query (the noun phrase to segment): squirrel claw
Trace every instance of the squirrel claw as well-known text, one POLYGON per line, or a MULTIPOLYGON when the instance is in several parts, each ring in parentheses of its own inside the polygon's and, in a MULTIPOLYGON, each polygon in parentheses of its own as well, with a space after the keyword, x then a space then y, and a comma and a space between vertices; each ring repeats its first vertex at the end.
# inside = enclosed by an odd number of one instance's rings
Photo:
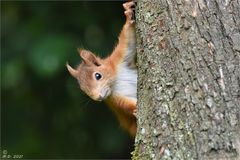
POLYGON ((138 110, 134 109, 133 114, 136 118, 137 115, 137 111, 138 110))
POLYGON ((130 24, 134 24, 135 22, 135 20, 131 20, 130 23, 130 24))
POLYGON ((123 6, 125 10, 125 12, 124 13, 126 17, 128 22, 131 24, 133 24, 135 22, 134 18, 135 20, 134 16, 135 6, 135 2, 133 1, 129 1, 131 2, 127 2, 123 4, 123 6))
POLYGON ((124 13, 128 22, 131 24, 133 24, 135 22, 134 18, 134 14, 132 10, 126 10, 124 13))
POLYGON ((123 4, 124 9, 127 10, 133 8, 131 7, 135 7, 135 2, 133 1, 129 1, 131 2, 127 2, 123 4))

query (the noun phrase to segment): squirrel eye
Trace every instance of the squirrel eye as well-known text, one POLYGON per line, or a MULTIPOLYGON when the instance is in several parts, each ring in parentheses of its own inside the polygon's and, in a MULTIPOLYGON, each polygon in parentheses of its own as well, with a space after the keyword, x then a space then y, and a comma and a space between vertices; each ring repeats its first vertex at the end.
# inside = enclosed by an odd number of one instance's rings
POLYGON ((95 73, 95 76, 96 80, 100 80, 102 77, 103 76, 99 73, 95 73))

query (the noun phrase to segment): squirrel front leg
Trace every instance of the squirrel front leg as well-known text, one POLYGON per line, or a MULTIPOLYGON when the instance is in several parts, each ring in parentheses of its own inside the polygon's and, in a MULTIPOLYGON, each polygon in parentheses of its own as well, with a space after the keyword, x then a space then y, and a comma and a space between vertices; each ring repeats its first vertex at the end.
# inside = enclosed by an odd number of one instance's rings
POLYGON ((108 105, 112 108, 116 115, 120 123, 121 127, 122 127, 128 131, 132 137, 135 137, 136 133, 136 126, 137 128, 136 121, 136 100, 126 97, 122 96, 118 96, 114 95, 114 96, 106 101, 108 105))
POLYGON ((133 8, 135 5, 133 1, 123 3, 124 10, 125 9, 124 13, 126 17, 126 21, 119 36, 119 41, 116 47, 112 53, 107 59, 112 68, 114 68, 115 74, 116 75, 114 84, 112 87, 112 93, 105 101, 108 105, 115 113, 119 121, 121 126, 124 128, 134 137, 136 133, 136 105, 137 101, 136 96, 136 90, 137 72, 136 67, 133 67, 132 66, 133 63, 135 66, 135 57, 136 53, 135 44, 135 25, 133 8))
POLYGON ((127 59, 129 62, 134 61, 135 53, 135 31, 135 27, 134 14, 133 7, 135 7, 135 3, 132 1, 122 4, 125 10, 124 13, 126 17, 126 21, 119 36, 119 41, 116 47, 110 57, 108 58, 112 59, 110 60, 116 62, 116 65, 121 63, 127 57, 128 57, 127 59))
POLYGON ((135 117, 136 107, 136 103, 137 103, 135 99, 134 101, 134 99, 123 96, 117 95, 113 95, 110 103, 116 103, 111 105, 118 106, 120 108, 126 113, 130 115, 134 115, 135 117))

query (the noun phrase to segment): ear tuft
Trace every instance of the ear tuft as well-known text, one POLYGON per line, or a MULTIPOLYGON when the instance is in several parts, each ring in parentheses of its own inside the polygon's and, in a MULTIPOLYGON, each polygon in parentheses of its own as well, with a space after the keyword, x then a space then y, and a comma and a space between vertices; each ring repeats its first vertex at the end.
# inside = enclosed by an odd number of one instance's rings
POLYGON ((86 50, 80 49, 78 49, 78 51, 80 55, 80 56, 86 64, 91 65, 99 66, 101 65, 99 61, 99 58, 95 56, 92 52, 86 50))
POLYGON ((72 68, 68 63, 67 61, 66 66, 70 74, 75 78, 77 78, 78 74, 78 71, 72 68))

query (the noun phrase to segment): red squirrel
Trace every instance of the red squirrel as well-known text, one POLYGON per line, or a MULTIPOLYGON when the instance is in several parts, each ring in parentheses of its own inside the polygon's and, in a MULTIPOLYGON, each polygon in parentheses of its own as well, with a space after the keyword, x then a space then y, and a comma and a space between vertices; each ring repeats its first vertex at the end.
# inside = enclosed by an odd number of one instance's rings
POLYGON ((120 33, 118 43, 112 53, 108 57, 104 58, 98 57, 91 52, 87 50, 82 49, 78 49, 78 51, 82 60, 81 64, 76 69, 72 68, 69 64, 66 64, 68 70, 73 77, 77 79, 81 89, 83 91, 91 98, 96 101, 105 101, 110 108, 116 115, 120 123, 121 127, 127 130, 132 137, 135 137, 136 131, 136 119, 135 115, 137 98, 136 91, 137 93, 137 69, 135 63, 135 55, 136 51, 135 46, 135 28, 134 13, 133 8, 135 7, 135 3, 132 0, 123 4, 124 9, 125 9, 124 13, 126 17, 126 21, 120 33))

